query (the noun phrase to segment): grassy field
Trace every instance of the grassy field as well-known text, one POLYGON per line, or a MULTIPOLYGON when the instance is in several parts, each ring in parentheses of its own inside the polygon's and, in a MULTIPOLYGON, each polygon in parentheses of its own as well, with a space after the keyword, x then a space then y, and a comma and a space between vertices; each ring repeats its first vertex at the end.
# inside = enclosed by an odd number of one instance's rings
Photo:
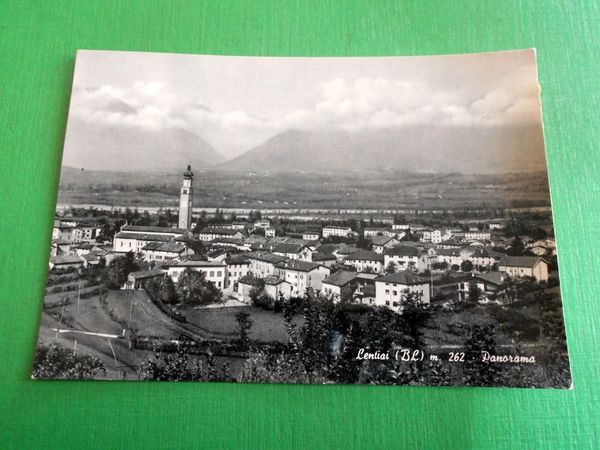
MULTIPOLYGON (((549 206, 549 193, 546 173, 491 175, 463 174, 436 174, 397 172, 368 172, 340 174, 282 173, 283 174, 198 171, 194 181, 195 187, 194 206, 199 207, 242 208, 385 209, 440 209, 491 207, 528 207, 549 206)), ((59 204, 93 204, 176 208, 179 200, 180 174, 162 174, 128 173, 62 170, 59 194, 59 204)))

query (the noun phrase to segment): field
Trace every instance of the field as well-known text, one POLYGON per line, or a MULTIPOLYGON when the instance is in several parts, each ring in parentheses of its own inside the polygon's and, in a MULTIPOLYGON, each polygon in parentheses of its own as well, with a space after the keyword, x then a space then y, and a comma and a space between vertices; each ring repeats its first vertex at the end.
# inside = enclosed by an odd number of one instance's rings
MULTIPOLYGON (((288 173, 263 173, 196 171, 194 207, 242 208, 381 209, 437 209, 549 207, 549 193, 546 173, 490 175, 462 174, 458 173, 438 174, 399 172, 363 172, 336 174, 288 173)), ((64 167, 61 176, 58 203, 63 204, 91 204, 174 208, 178 206, 181 174, 131 173, 122 172, 84 171, 64 167)))

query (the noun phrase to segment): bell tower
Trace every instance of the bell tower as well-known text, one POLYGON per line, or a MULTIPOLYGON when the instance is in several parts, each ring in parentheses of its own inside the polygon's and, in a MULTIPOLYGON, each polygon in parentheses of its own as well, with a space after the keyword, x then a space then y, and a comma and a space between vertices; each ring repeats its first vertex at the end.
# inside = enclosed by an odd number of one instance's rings
POLYGON ((180 193, 179 216, 178 228, 183 229, 188 229, 191 227, 192 211, 193 181, 193 173, 191 170, 191 165, 187 165, 187 169, 183 174, 183 180, 180 193))

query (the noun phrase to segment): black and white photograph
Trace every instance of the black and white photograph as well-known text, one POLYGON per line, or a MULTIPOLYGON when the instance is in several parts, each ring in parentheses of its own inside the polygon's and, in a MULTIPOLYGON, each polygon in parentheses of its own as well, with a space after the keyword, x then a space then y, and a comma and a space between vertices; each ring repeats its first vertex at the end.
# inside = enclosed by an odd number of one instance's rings
POLYGON ((544 139, 535 49, 461 55, 389 57, 252 57, 81 50, 77 52, 54 220, 48 231, 48 271, 32 378, 38 379, 390 385, 526 387, 570 389, 571 384, 544 139))

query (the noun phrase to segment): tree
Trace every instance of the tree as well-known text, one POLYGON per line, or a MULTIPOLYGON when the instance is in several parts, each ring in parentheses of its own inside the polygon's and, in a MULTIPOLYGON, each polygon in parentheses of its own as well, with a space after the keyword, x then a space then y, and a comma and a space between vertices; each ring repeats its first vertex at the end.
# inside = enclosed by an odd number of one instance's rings
POLYGON ((470 283, 469 286, 468 299, 469 303, 474 304, 478 303, 481 298, 482 293, 480 289, 478 287, 476 283, 470 283))
POLYGON ((172 280, 169 276, 161 277, 158 288, 158 297, 163 303, 170 304, 174 304, 178 302, 178 298, 176 289, 174 284, 172 280))
POLYGON ((471 329, 470 335, 464 344, 465 350, 464 381, 465 385, 485 386, 490 386, 498 384, 498 378, 501 370, 497 364, 489 362, 484 362, 482 358, 483 352, 487 352, 492 355, 496 353, 496 343, 494 337, 494 328, 492 325, 484 326, 474 325, 471 329))
POLYGON ((105 281, 109 288, 115 289, 119 289, 127 280, 129 273, 138 269, 137 265, 135 262, 133 252, 129 252, 124 256, 116 258, 111 261, 106 272, 106 279, 105 281))
POLYGON ((520 256, 524 255, 525 251, 525 247, 523 241, 517 237, 515 236, 513 240, 512 239, 511 244, 507 251, 507 254, 511 256, 520 256))
POLYGON ((391 260, 385 270, 387 274, 392 274, 396 272, 396 264, 392 261, 391 260))
POLYGON ((91 379, 100 373, 105 373, 106 371, 101 360, 94 356, 83 354, 79 355, 74 351, 66 348, 59 344, 54 344, 50 345, 39 345, 36 351, 33 370, 32 374, 34 378, 43 379, 91 379))
POLYGON ((470 260, 466 260, 462 262, 460 268, 463 272, 471 272, 473 269, 473 265, 471 261, 470 260))
POLYGON ((248 333, 254 322, 250 319, 250 315, 244 311, 239 311, 236 315, 236 320, 238 324, 239 330, 239 342, 241 347, 245 349, 249 347, 250 341, 248 333))
POLYGON ((207 379, 207 375, 204 374, 202 364, 199 358, 190 361, 189 348, 185 345, 178 345, 176 353, 156 353, 153 358, 145 362, 140 369, 140 378, 146 380, 169 381, 199 381, 207 379))
POLYGON ((211 282, 206 280, 206 276, 204 272, 192 270, 188 268, 182 274, 179 280, 178 285, 181 294, 182 302, 186 304, 208 304, 220 301, 222 296, 221 292, 211 282))

